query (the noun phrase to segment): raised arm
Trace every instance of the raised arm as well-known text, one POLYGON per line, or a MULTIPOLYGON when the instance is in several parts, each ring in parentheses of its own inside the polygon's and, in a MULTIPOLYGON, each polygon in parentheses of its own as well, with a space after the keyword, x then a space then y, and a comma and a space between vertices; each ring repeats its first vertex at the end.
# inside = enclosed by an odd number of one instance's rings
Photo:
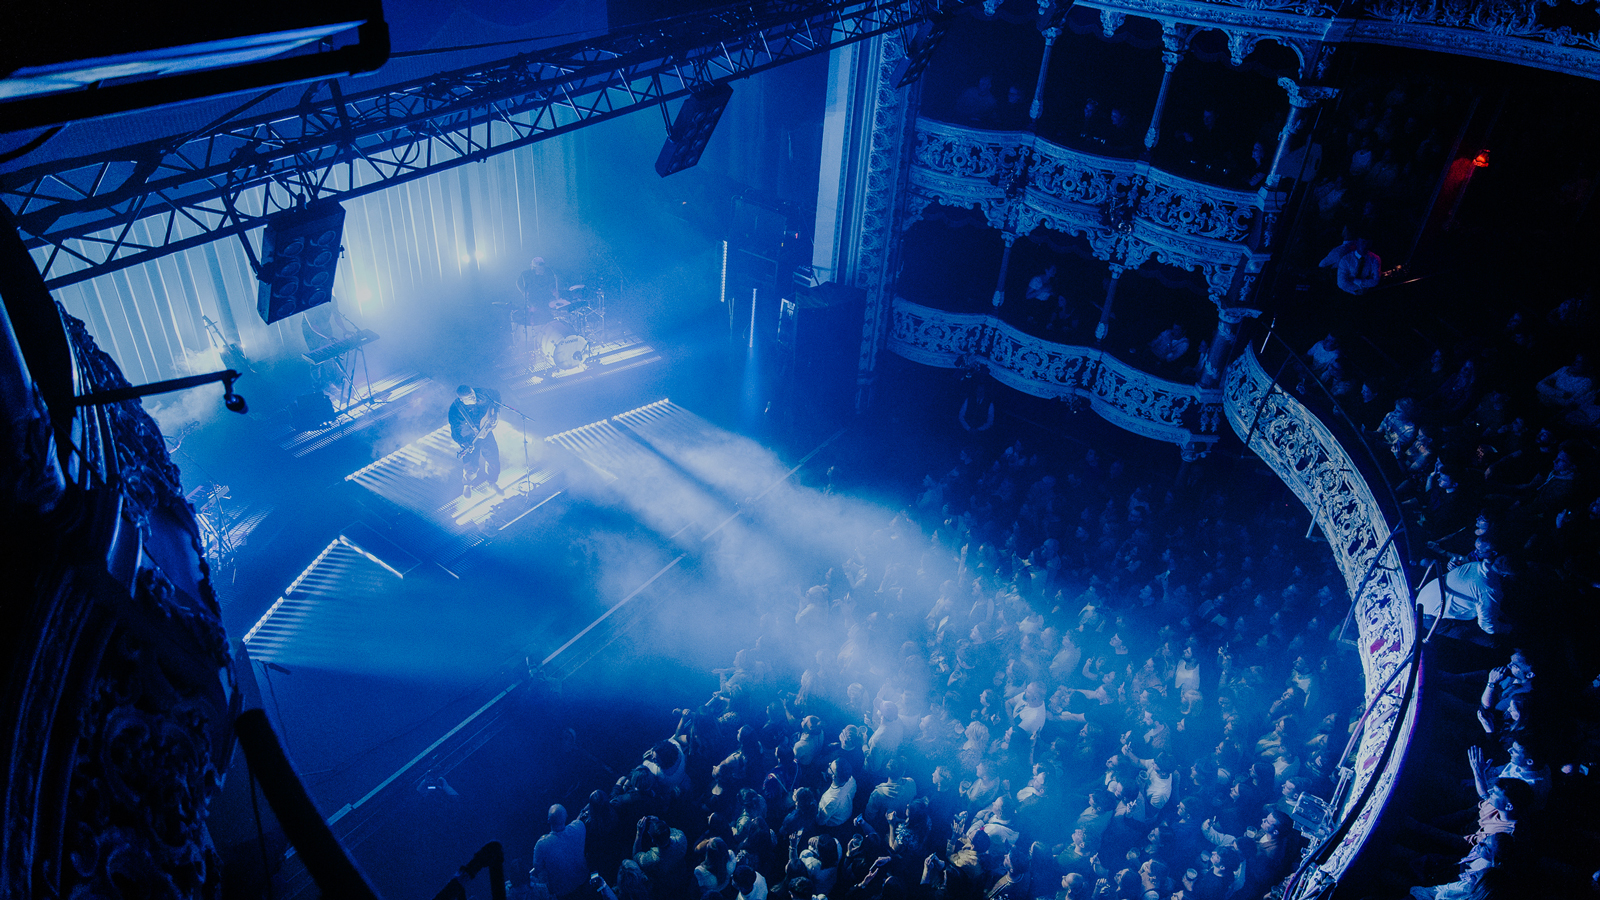
POLYGON ((1468 757, 1473 776, 1474 788, 1480 800, 1488 798, 1488 789, 1484 775, 1484 761, 1481 747, 1474 745, 1468 748, 1468 757))
POLYGON ((1213 846, 1224 847, 1235 846, 1237 842, 1237 837, 1221 833, 1213 828, 1211 818, 1206 818, 1202 824, 1202 834, 1213 846))
POLYGON ((1141 766, 1147 768, 1150 761, 1139 757, 1133 749, 1133 731, 1129 730, 1123 734, 1121 744, 1120 751, 1122 755, 1135 762, 1141 766))
POLYGON ((1498 700, 1499 682, 1506 672, 1506 666, 1493 668, 1489 674, 1480 701, 1480 706, 1476 713, 1478 721, 1486 733, 1494 733, 1494 723, 1492 714, 1498 700))

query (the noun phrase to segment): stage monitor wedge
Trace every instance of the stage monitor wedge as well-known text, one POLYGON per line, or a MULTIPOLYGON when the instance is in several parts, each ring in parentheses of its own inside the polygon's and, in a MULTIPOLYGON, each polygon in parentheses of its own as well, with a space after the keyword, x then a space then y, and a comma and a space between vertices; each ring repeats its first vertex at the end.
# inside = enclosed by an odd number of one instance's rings
POLYGON ((694 166, 698 163, 724 110, 732 95, 732 88, 726 84, 715 84, 692 94, 684 101, 671 127, 669 135, 655 164, 656 172, 663 177, 694 166))
POLYGON ((336 201, 324 201, 269 218, 263 235, 258 288, 258 314, 269 324, 330 301, 340 252, 345 211, 336 201))

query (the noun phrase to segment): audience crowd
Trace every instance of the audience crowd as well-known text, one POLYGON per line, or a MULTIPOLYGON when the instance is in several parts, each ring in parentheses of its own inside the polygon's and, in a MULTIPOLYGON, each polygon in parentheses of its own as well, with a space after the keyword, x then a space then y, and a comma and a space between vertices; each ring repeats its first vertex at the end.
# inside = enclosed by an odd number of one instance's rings
MULTIPOLYGON (((1243 486, 1186 500, 1092 450, 1069 464, 1042 463, 1026 446, 998 437, 993 399, 974 391, 959 418, 971 446, 857 552, 765 609, 759 639, 718 672, 721 687, 613 784, 595 790, 577 816, 553 806, 528 887, 533 896, 752 900, 1059 897, 1075 900, 1256 900, 1293 872, 1338 787, 1347 747, 1365 708, 1347 592, 1324 546, 1304 538, 1306 513, 1296 503, 1266 503, 1243 486)), ((1557 896, 1591 888, 1600 836, 1586 826, 1600 749, 1600 665, 1583 641, 1600 576, 1600 502, 1590 473, 1600 421, 1588 345, 1597 314, 1589 297, 1574 297, 1541 316, 1513 313, 1500 329, 1440 349, 1410 372, 1344 347, 1360 337, 1335 331, 1315 342, 1280 382, 1307 399, 1322 388, 1366 434, 1399 508, 1430 652, 1421 734, 1407 759, 1406 805, 1390 809, 1378 854, 1391 897, 1557 896)), ((1435 83, 1354 85, 1336 145, 1296 143, 1286 177, 1315 179, 1308 201, 1328 231, 1392 241, 1413 224, 1379 221, 1378 199, 1426 194, 1447 150, 1423 110, 1457 102, 1435 83)), ((988 127, 1018 128, 1025 91, 1007 86, 1005 103, 986 76, 955 100, 956 121, 988 127)), ((1087 101, 1071 136, 1112 156, 1136 152, 1137 135, 1115 110, 1087 101)), ((1054 266, 1031 277, 1016 315, 1046 333, 1058 325, 1054 266)), ((1154 372, 1196 357, 1179 322, 1147 344, 1154 372)), ((1260 140, 1226 175, 1259 187, 1274 149, 1260 140)), ((1174 124, 1173 140, 1210 148, 1214 115, 1174 124)))
MULTIPOLYGON (((609 788, 596 789, 572 823, 558 805, 535 852, 532 895, 760 898, 1030 897, 1244 900, 1265 896, 1293 870, 1336 785, 1364 701, 1345 589, 1324 547, 1302 539, 1304 511, 1235 489, 1188 501, 1092 450, 1070 463, 1047 464, 994 429, 992 402, 981 396, 960 421, 972 446, 854 554, 763 612, 759 639, 719 672, 720 688, 609 788)), ((1586 359, 1572 337, 1592 313, 1581 298, 1560 305, 1537 327, 1514 315, 1501 338, 1436 354, 1415 372, 1386 377, 1347 358, 1336 333, 1304 353, 1299 393, 1317 378, 1366 431, 1404 510, 1425 634, 1440 651, 1425 694, 1439 726, 1415 749, 1411 792, 1429 800, 1396 811, 1382 850, 1394 897, 1506 897, 1515 878, 1550 890, 1588 884, 1596 842, 1592 832, 1548 823, 1584 820, 1599 734, 1600 683, 1570 678, 1596 662, 1561 630, 1590 621, 1579 605, 1600 581, 1600 501, 1582 475, 1594 451, 1595 395, 1586 359)))
POLYGON ((1445 161, 1451 135, 1441 133, 1442 112, 1458 109, 1465 100, 1458 88, 1442 77, 1403 79, 1368 77, 1349 85, 1339 101, 1331 127, 1320 129, 1326 136, 1289 161, 1282 174, 1314 182, 1307 200, 1323 233, 1307 246, 1328 244, 1342 226, 1354 234, 1372 239, 1382 253, 1398 253, 1415 234, 1419 215, 1445 161))
POLYGON ((1408 373, 1375 363, 1371 354, 1349 353, 1337 332, 1308 347, 1295 391, 1307 396, 1315 377, 1367 436, 1404 513, 1413 560, 1428 573, 1418 593, 1426 628, 1439 648, 1430 697, 1436 702, 1432 764, 1411 762, 1424 779, 1427 815, 1407 815, 1392 854, 1391 880, 1411 880, 1416 898, 1488 896, 1510 884, 1539 885, 1542 897, 1589 891, 1600 839, 1592 830, 1555 825, 1591 821, 1591 766, 1600 756, 1599 661, 1585 638, 1596 624, 1591 611, 1600 580, 1600 498, 1592 475, 1600 413, 1587 354, 1596 323, 1588 295, 1567 298, 1542 316, 1513 312, 1500 327, 1436 350, 1408 373), (1534 671, 1547 673, 1534 691, 1534 671))
POLYGON ((1600 498, 1591 476, 1600 412, 1583 336, 1594 332, 1590 300, 1581 296, 1561 303, 1537 324, 1520 312, 1510 314, 1501 332, 1436 350, 1408 372, 1373 363, 1374 354, 1347 354, 1339 333, 1329 333, 1306 349, 1300 376, 1288 378, 1294 390, 1306 395, 1314 378, 1366 435, 1409 524, 1408 540, 1414 560, 1471 586, 1468 590, 1446 590, 1442 598, 1423 593, 1432 616, 1443 602, 1448 619, 1476 619, 1479 634, 1468 628, 1455 635, 1487 644, 1486 634, 1536 632, 1576 621, 1575 601, 1593 591, 1600 580, 1600 498))
POLYGON ((1018 443, 967 448, 947 475, 926 478, 921 496, 849 558, 763 616, 760 638, 719 672, 721 688, 699 708, 680 710, 678 727, 614 785, 594 792, 572 825, 558 806, 535 854, 532 891, 559 897, 591 895, 574 873, 600 872, 617 898, 1030 897, 1244 900, 1263 896, 1299 863, 1303 843, 1293 813, 1317 823, 1362 704, 1359 662, 1340 636, 1349 605, 1324 547, 1302 540, 1303 512, 1218 493, 1191 504, 1092 450, 1066 468, 1045 466, 1018 443), (915 546, 916 567, 899 561, 915 546))

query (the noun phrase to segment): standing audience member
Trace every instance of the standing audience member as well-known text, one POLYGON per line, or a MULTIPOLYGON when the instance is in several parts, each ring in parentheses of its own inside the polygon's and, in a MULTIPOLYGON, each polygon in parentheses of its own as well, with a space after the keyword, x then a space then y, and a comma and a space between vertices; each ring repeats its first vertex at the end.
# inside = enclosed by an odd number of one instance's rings
POLYGON ((1319 263, 1319 267, 1336 266, 1336 283, 1339 289, 1346 293, 1359 296, 1378 286, 1382 276, 1382 266, 1380 257, 1370 250, 1370 244, 1365 237, 1357 237, 1346 241, 1335 248, 1319 263))
POLYGON ((857 786, 850 763, 846 757, 838 757, 828 766, 831 783, 820 799, 818 805, 818 825, 824 829, 835 829, 844 825, 851 818, 857 786))
POLYGON ((549 808, 547 816, 549 831, 535 845, 530 879, 542 883, 552 897, 562 900, 578 896, 580 891, 588 883, 589 869, 585 856, 586 829, 583 821, 568 822, 567 810, 561 805, 556 803, 549 808))

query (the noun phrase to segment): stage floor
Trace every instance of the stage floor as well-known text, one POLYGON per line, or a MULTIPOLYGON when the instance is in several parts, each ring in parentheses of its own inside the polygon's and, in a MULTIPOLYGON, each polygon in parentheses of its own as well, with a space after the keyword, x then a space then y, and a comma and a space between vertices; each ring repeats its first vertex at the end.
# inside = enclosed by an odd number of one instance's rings
MULTIPOLYGON (((511 852, 530 850, 538 822, 506 813, 513 797, 524 812, 577 789, 604 786, 654 734, 643 726, 675 706, 702 701, 712 688, 708 673, 753 639, 761 604, 749 602, 809 573, 887 519, 797 484, 795 469, 764 448, 664 399, 530 442, 531 479, 546 487, 543 501, 504 526, 502 509, 524 510, 523 467, 507 462, 497 491, 460 497, 453 445, 444 429, 432 431, 348 475, 345 482, 400 513, 388 531, 357 522, 326 544, 245 636, 274 719, 325 815, 387 896, 431 896, 412 842, 420 828, 465 859, 486 840, 502 840, 511 852), (536 740, 563 741, 527 715, 531 693, 581 698, 579 712, 606 712, 603 723, 564 707, 545 710, 573 727, 579 744, 549 750, 550 769, 510 784, 499 775, 536 740), (797 513, 835 522, 825 549, 799 543, 797 513), (442 535, 433 551, 406 528, 442 535)), ((304 871, 290 862, 279 885, 281 896, 311 896, 304 871)), ((502 447, 519 448, 522 433, 502 420, 496 431, 502 447)))
MULTIPOLYGON (((814 443, 784 457, 724 427, 739 415, 745 351, 717 335, 666 345, 628 336, 597 346, 583 365, 556 377, 510 354, 476 372, 375 374, 375 397, 324 429, 304 433, 270 412, 220 419, 187 441, 176 458, 187 486, 229 485, 228 522, 250 522, 212 568, 229 636, 249 653, 258 695, 318 807, 387 897, 431 897, 483 842, 504 841, 511 871, 525 871, 540 817, 527 814, 575 791, 602 787, 633 762, 673 707, 701 702, 716 686, 711 672, 754 638, 761 598, 818 574, 889 517, 880 510, 843 509, 841 500, 799 485, 827 460, 790 472, 814 443), (498 388, 510 408, 494 431, 503 462, 497 489, 461 495, 459 462, 443 420, 460 381, 498 388), (445 777, 455 795, 425 788, 445 777)), ((302 896, 305 876, 292 861, 284 867, 277 896, 302 896)), ((262 373, 251 404, 265 411, 270 373, 262 373)))

